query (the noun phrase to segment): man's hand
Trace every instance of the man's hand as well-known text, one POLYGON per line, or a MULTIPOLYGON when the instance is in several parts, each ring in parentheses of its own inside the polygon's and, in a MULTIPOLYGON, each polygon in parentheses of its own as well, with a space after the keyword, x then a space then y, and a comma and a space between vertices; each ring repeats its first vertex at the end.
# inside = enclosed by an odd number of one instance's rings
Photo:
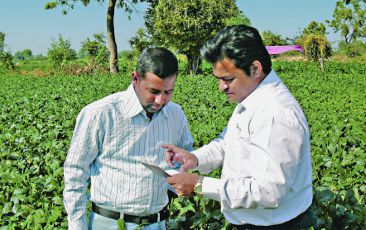
POLYGON ((182 171, 186 171, 188 170, 196 167, 198 163, 198 161, 197 157, 193 154, 183 149, 177 147, 173 145, 163 144, 162 143, 161 147, 166 149, 165 155, 165 159, 168 165, 172 167, 174 167, 173 161, 175 161, 181 163, 182 165, 180 169, 182 171))
POLYGON ((167 182, 174 188, 179 196, 190 196, 194 194, 194 188, 200 177, 196 174, 193 174, 184 172, 182 173, 176 174, 171 176, 167 178, 167 182))

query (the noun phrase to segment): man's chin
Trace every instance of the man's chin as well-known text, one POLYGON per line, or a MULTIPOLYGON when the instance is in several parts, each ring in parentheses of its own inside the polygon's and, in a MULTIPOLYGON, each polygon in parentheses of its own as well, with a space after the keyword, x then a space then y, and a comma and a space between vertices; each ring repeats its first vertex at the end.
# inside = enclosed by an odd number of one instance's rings
POLYGON ((239 102, 235 99, 237 98, 229 97, 228 95, 227 100, 228 102, 233 103, 237 103, 239 102))
POLYGON ((155 113, 160 111, 163 107, 150 107, 148 110, 149 113, 155 113))

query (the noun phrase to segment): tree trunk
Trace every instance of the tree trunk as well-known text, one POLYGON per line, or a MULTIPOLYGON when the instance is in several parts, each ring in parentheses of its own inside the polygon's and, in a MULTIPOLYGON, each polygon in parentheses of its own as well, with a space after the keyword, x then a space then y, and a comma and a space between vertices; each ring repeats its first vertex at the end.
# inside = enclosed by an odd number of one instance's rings
POLYGON ((320 59, 319 57, 320 68, 321 66, 321 71, 324 72, 324 62, 322 57, 320 59))
POLYGON ((107 14, 107 35, 108 47, 110 54, 109 62, 110 68, 110 73, 114 74, 119 72, 118 71, 118 60, 117 45, 115 40, 114 25, 114 14, 116 2, 116 0, 109 0, 109 4, 107 14))
POLYGON ((188 66, 190 75, 196 75, 201 73, 202 72, 200 66, 201 62, 201 58, 199 54, 186 54, 187 60, 188 62, 188 66))

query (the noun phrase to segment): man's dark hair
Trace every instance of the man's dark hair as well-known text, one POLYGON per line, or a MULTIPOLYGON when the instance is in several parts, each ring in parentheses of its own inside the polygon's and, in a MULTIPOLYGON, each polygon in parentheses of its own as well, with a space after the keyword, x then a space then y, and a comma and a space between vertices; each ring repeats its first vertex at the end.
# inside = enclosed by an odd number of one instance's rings
POLYGON ((237 25, 233 26, 228 26, 221 31, 212 39, 207 42, 201 50, 201 54, 205 60, 213 64, 224 59, 226 57, 230 59, 235 65, 237 67, 245 71, 247 75, 250 75, 250 67, 254 60, 258 60, 262 64, 264 73, 267 74, 271 71, 271 60, 268 52, 257 29, 244 25, 237 25))
POLYGON ((165 48, 159 47, 155 47, 151 48, 147 48, 143 50, 139 57, 137 65, 137 71, 140 75, 141 78, 144 78, 147 72, 152 72, 160 78, 164 79, 175 74, 178 74, 178 62, 176 56, 172 52, 165 48))

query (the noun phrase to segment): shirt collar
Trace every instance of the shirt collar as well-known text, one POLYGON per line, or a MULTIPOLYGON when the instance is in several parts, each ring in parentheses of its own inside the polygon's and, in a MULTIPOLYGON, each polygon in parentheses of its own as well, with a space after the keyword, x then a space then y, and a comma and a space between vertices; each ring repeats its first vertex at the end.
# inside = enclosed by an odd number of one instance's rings
MULTIPOLYGON (((125 105, 126 117, 131 118, 141 113, 142 115, 147 117, 147 115, 141 104, 137 95, 132 84, 131 83, 125 92, 125 96, 126 100, 125 101, 125 105)), ((165 106, 164 106, 162 110, 154 114, 154 116, 156 116, 161 112, 166 118, 167 116, 167 108, 166 108, 169 104, 169 103, 165 106)))
POLYGON ((238 105, 238 111, 241 111, 239 110, 242 106, 246 109, 258 105, 259 102, 266 99, 264 94, 265 90, 272 86, 274 86, 282 82, 275 72, 276 71, 271 70, 271 71, 256 88, 251 94, 240 103, 238 105))

